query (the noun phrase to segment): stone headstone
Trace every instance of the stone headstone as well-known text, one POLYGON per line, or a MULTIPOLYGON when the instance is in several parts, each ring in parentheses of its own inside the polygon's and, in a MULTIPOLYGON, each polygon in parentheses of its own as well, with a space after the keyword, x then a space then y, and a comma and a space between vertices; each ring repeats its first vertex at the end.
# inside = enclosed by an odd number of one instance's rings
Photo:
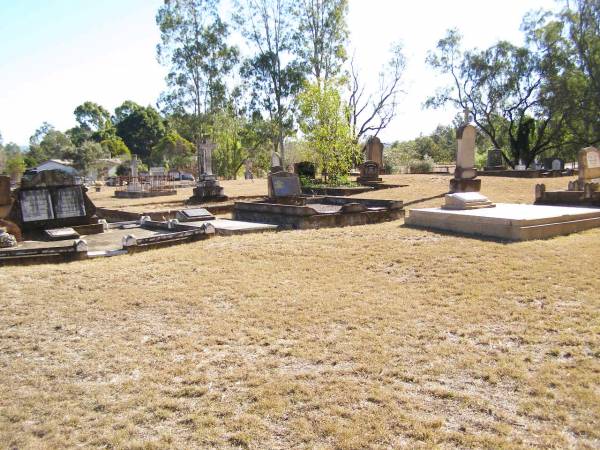
POLYGON ((188 209, 177 212, 176 217, 179 221, 184 222, 194 221, 211 220, 215 219, 215 216, 206 209, 202 208, 191 208, 193 209, 188 209))
POLYGON ((500 168, 504 166, 503 156, 501 150, 498 149, 488 150, 487 157, 486 168, 500 168))
POLYGON ((55 208, 55 217, 59 218, 82 217, 86 215, 85 206, 83 198, 83 194, 80 186, 71 186, 62 188, 56 190, 55 208))
POLYGON ((360 174, 359 179, 358 177, 358 182, 378 182, 382 180, 379 176, 380 170, 380 166, 374 161, 366 161, 359 166, 360 174))
POLYGON ((212 165, 212 151, 216 148, 216 144, 209 141, 205 140, 198 145, 199 170, 199 174, 207 176, 213 176, 212 165))
POLYGON ((365 161, 373 161, 378 164, 379 168, 383 167, 383 153, 384 147, 379 138, 377 137, 370 137, 363 149, 363 155, 365 161))
POLYGON ((138 157, 135 153, 132 158, 130 163, 131 177, 134 178, 138 177, 138 168, 139 162, 138 157))
POLYGON ((554 159, 552 162, 551 169, 554 171, 560 171, 564 170, 564 161, 563 161, 559 159, 554 159))
POLYGON ((0 175, 0 206, 7 205, 11 203, 10 177, 6 176, 0 175))
POLYGON ((23 222, 43 221, 50 220, 55 218, 50 192, 46 189, 41 189, 37 190, 28 190, 19 192, 22 218, 23 222))
POLYGON ((52 240, 58 240, 76 238, 80 236, 73 228, 69 227, 60 228, 45 230, 46 235, 52 240))
POLYGON ((278 172, 269 175, 269 197, 289 197, 298 196, 302 194, 298 175, 287 172, 278 172))
POLYGON ((477 192, 465 192, 461 193, 446 194, 445 198, 445 204, 442 209, 462 210, 486 208, 495 206, 488 198, 477 192))
POLYGON ((477 173, 474 167, 475 163, 476 128, 473 125, 467 124, 460 127, 457 132, 457 153, 455 175, 455 179, 471 179, 476 177, 477 173))
POLYGON ((597 182, 600 177, 600 150, 594 147, 588 147, 578 152, 579 172, 579 181, 584 183, 597 182))

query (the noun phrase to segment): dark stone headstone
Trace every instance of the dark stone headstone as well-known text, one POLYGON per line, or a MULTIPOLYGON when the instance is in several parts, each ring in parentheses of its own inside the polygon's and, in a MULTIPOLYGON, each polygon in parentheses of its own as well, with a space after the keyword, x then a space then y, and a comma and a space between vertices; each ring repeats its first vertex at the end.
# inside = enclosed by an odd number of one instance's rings
POLYGON ((296 174, 300 177, 306 177, 304 178, 314 179, 316 175, 316 168, 313 162, 307 161, 302 161, 294 165, 294 170, 296 174))
POLYGON ((55 211, 56 218, 84 217, 86 214, 82 190, 80 186, 72 186, 70 187, 64 187, 56 190, 55 211))
POLYGON ((560 171, 564 170, 565 165, 565 161, 563 159, 559 158, 544 158, 542 162, 543 168, 544 170, 553 171, 560 171))
POLYGON ((48 189, 40 189, 36 190, 23 190, 19 193, 22 221, 24 222, 45 221, 52 220, 55 218, 51 195, 48 189))
POLYGON ((504 163, 502 154, 501 150, 498 149, 488 150, 486 165, 486 170, 500 169, 504 169, 504 163))
POLYGON ((359 166, 360 174, 359 178, 356 180, 360 183, 371 182, 378 182, 383 180, 380 177, 379 179, 380 167, 377 162, 368 160, 359 166))
POLYGON ((283 171, 270 174, 268 178, 269 188, 269 197, 289 197, 298 196, 302 194, 298 175, 288 172, 283 171))

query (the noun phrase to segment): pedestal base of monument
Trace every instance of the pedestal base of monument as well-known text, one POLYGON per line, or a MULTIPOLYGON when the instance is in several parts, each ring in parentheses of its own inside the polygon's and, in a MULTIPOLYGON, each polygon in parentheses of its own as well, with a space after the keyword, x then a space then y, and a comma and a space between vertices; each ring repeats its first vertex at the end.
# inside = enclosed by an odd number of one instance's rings
POLYGON ((479 192, 481 188, 481 179, 460 179, 454 178, 450 180, 450 193, 473 192, 479 192))
POLYGON ((217 202, 227 201, 228 197, 224 193, 224 189, 219 184, 215 177, 205 176, 201 176, 201 177, 193 191, 193 196, 189 198, 188 203, 194 203, 217 202))
POLYGON ((376 177, 375 178, 371 177, 358 177, 356 181, 359 184, 368 186, 376 183, 380 183, 383 181, 382 178, 376 177))
POLYGON ((497 204, 495 208, 489 208, 469 210, 447 210, 440 208, 416 209, 411 210, 409 216, 405 221, 405 225, 469 235, 473 235, 512 241, 519 241, 549 238, 595 228, 600 226, 600 208, 582 208, 516 204, 497 204))

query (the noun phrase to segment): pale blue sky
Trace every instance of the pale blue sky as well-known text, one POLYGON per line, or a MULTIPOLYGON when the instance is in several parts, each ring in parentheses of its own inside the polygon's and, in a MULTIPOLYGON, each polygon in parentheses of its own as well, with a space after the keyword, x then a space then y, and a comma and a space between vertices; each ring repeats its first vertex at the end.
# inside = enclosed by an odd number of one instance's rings
MULTIPOLYGON (((156 62, 155 49, 160 35, 155 24, 155 13, 163 0, 0 0, 0 131, 5 142, 27 143, 30 135, 45 120, 62 130, 74 126, 73 109, 86 100, 98 102, 111 111, 127 98, 142 104, 154 104, 164 87, 165 69, 156 62)), ((427 50, 432 49, 448 27, 459 27, 465 38, 465 47, 485 47, 502 38, 518 43, 522 38, 519 28, 523 14, 532 9, 556 7, 554 0, 474 0, 464 1, 350 0, 349 23, 352 35, 352 47, 366 83, 374 87, 381 66, 387 58, 387 50, 393 41, 402 40, 409 60, 403 86, 407 93, 401 100, 397 118, 381 136, 385 141, 408 139, 433 130, 438 123, 449 123, 455 111, 422 111, 421 104, 444 80, 434 75, 424 63, 427 50)))

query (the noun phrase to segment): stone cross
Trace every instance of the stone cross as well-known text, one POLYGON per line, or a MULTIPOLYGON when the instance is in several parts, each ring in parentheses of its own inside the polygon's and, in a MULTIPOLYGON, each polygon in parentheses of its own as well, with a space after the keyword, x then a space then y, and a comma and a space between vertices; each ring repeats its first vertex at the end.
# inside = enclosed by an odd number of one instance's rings
POLYGON ((131 160, 131 177, 134 178, 138 177, 138 166, 139 162, 138 160, 138 156, 134 154, 131 160))
POLYGON ((464 117, 464 123, 467 124, 470 122, 470 111, 468 107, 465 107, 463 111, 464 117))

